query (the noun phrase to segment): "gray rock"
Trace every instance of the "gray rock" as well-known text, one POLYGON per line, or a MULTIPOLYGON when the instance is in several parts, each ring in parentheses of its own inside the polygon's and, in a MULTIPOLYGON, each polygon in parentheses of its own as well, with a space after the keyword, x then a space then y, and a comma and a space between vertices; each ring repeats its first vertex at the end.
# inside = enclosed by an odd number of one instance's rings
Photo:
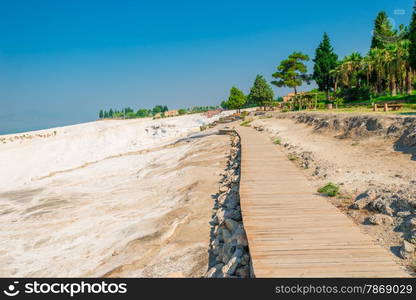
MULTIPOLYGON (((218 248, 218 252, 217 257, 219 262, 224 262, 224 244, 223 244, 219 247, 218 248)), ((227 260, 226 262, 228 262, 227 260)))
POLYGON ((227 177, 232 178, 230 177, 234 176, 235 172, 235 170, 233 169, 229 169, 227 172, 227 177))
POLYGON ((245 251, 241 248, 237 248, 234 253, 233 256, 238 257, 239 259, 244 255, 245 251))
POLYGON ((362 209, 366 207, 369 203, 375 199, 377 195, 375 191, 373 190, 369 190, 357 196, 356 199, 355 203, 352 206, 352 208, 357 209, 362 209))
POLYGON ((352 208, 354 209, 361 210, 359 209, 364 209, 370 202, 371 201, 367 198, 363 199, 357 200, 352 204, 352 208))
POLYGON ((414 229, 416 229, 416 215, 414 218, 413 216, 410 220, 409 219, 407 223, 409 228, 414 229))
POLYGON ((211 246, 211 248, 212 252, 216 255, 219 255, 220 251, 224 244, 220 242, 220 240, 218 236, 217 236, 215 240, 213 242, 211 246))
POLYGON ((239 182, 240 178, 241 177, 237 174, 235 175, 230 179, 234 182, 239 182))
POLYGON ((217 225, 215 225, 213 232, 213 233, 215 236, 218 235, 219 231, 221 227, 217 225))
POLYGON ((222 263, 223 261, 223 257, 221 255, 217 255, 219 256, 216 256, 216 262, 218 263, 222 263))
POLYGON ((250 276, 250 270, 249 266, 245 265, 247 266, 243 266, 238 268, 235 273, 238 277, 243 278, 249 278, 250 276))
POLYGON ((239 258, 235 256, 234 255, 226 265, 222 267, 222 273, 223 273, 225 277, 230 276, 232 276, 235 272, 238 266, 239 262, 239 258))
POLYGON ((218 210, 216 214, 217 219, 217 223, 221 225, 225 220, 226 209, 222 207, 219 209, 218 210))
POLYGON ((246 235, 245 231, 241 225, 235 230, 235 231, 233 235, 233 239, 234 239, 237 241, 237 245, 244 246, 248 246, 247 236, 246 235))
POLYGON ((413 244, 416 244, 416 230, 414 230, 410 233, 409 238, 409 242, 413 244))
POLYGON ((205 278, 220 278, 224 277, 224 274, 222 273, 222 269, 224 266, 224 264, 220 263, 209 269, 207 273, 205 274, 205 278))
POLYGON ((232 232, 236 231, 239 226, 239 223, 231 219, 225 219, 224 222, 225 225, 230 232, 232 232))
POLYGON ((407 259, 412 257, 415 251, 415 245, 412 244, 404 240, 402 246, 400 250, 400 254, 403 259, 407 259))
POLYGON ((379 197, 370 203, 371 208, 376 211, 392 216, 393 214, 393 209, 390 207, 391 201, 390 201, 385 197, 381 196, 379 197))
POLYGON ((225 243, 227 243, 231 240, 232 236, 231 232, 227 229, 223 229, 222 232, 222 237, 225 243))
POLYGON ((374 225, 389 224, 389 225, 393 224, 393 219, 389 216, 380 214, 376 214, 368 218, 368 221, 372 224, 374 225))
POLYGON ((244 254, 241 258, 241 263, 240 261, 241 265, 243 265, 244 266, 249 264, 250 260, 250 256, 248 254, 244 254))
POLYGON ((221 193, 225 193, 229 191, 230 190, 228 186, 226 185, 221 185, 219 189, 220 194, 221 193))
POLYGON ((237 247, 236 242, 235 240, 232 240, 228 243, 224 244, 223 248, 223 252, 219 254, 222 254, 223 260, 224 263, 228 263, 228 262, 234 254, 236 250, 237 247))
POLYGON ((223 232, 224 228, 221 226, 219 226, 219 228, 217 232, 216 237, 215 239, 219 241, 221 243, 225 242, 224 241, 223 236, 223 232))
POLYGON ((237 193, 230 193, 226 199, 224 199, 223 205, 227 207, 226 208, 231 210, 236 209, 239 203, 239 198, 237 193))
POLYGON ((411 215, 411 212, 409 211, 399 211, 401 212, 397 212, 397 216, 403 218, 407 217, 407 216, 411 215))
POLYGON ((242 217, 241 214, 240 209, 227 209, 225 214, 225 218, 230 219, 232 219, 236 221, 240 221, 242 217))
POLYGON ((223 193, 219 195, 218 198, 218 203, 222 205, 224 204, 227 197, 227 193, 223 193))

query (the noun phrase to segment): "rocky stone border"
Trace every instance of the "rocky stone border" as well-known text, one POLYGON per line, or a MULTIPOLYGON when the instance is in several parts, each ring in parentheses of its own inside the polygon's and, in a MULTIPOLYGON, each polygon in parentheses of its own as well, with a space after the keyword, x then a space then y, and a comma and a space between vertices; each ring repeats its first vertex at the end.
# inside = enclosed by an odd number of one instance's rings
POLYGON ((240 203, 239 190, 241 153, 240 140, 238 134, 231 134, 231 149, 228 163, 220 183, 219 192, 215 198, 214 211, 211 223, 211 237, 209 253, 209 267, 205 277, 208 278, 248 278, 253 276, 246 234, 243 226, 240 203))
POLYGON ((391 186, 386 186, 382 188, 375 187, 360 194, 355 198, 355 202, 350 207, 351 209, 360 210, 365 210, 376 213, 367 219, 370 224, 375 225, 387 224, 394 225, 394 230, 403 233, 404 240, 400 248, 400 257, 404 259, 409 259, 416 258, 416 194, 414 189, 409 189, 391 186))

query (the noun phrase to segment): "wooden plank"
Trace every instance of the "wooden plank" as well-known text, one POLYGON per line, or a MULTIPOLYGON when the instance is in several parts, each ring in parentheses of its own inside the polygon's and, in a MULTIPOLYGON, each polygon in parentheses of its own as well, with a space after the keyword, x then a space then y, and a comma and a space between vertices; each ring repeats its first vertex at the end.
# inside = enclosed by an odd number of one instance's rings
POLYGON ((375 244, 369 236, 361 232, 360 228, 323 197, 319 196, 303 174, 268 138, 252 129, 238 126, 237 131, 240 136, 242 149, 240 192, 242 215, 247 234, 254 271, 256 277, 410 277, 409 273, 396 263, 393 256, 390 252, 375 244))

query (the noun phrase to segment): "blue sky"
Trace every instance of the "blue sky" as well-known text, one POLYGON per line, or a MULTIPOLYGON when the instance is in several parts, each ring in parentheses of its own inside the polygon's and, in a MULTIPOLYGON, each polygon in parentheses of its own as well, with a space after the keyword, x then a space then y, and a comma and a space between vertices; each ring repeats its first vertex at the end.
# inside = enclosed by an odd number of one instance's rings
MULTIPOLYGON (((360 0, 338 1, 321 0, 273 1, 196 1, 110 1, 100 0, 42 1, 0 0, 0 134, 83 122, 97 119, 98 109, 121 108, 126 106, 150 108, 156 104, 165 104, 171 108, 188 107, 192 105, 216 105, 227 98, 231 86, 235 85, 247 93, 256 75, 262 73, 269 81, 279 62, 295 50, 304 52, 313 57, 315 49, 322 37, 323 32, 328 32, 337 53, 342 57, 354 51, 365 53, 369 47, 373 22, 376 15, 380 10, 385 10, 397 25, 409 23, 413 0, 389 0, 367 1, 360 0), (405 9, 405 15, 393 14, 396 9, 405 9)), ((277 95, 284 95, 289 90, 274 88, 277 95)))

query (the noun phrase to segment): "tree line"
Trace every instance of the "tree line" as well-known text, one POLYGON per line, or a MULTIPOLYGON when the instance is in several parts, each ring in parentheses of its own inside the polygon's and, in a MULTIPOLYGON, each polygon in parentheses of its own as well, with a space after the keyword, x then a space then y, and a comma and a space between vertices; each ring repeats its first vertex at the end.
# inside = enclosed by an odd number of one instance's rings
MULTIPOLYGON (((158 115, 163 117, 165 112, 169 111, 169 108, 165 105, 156 105, 151 109, 147 109, 141 108, 136 111, 129 107, 127 107, 121 110, 116 110, 111 109, 107 110, 99 110, 99 119, 124 119, 143 118, 154 117, 158 115)), ((218 106, 195 106, 190 108, 184 109, 185 108, 178 109, 178 115, 182 115, 189 114, 206 112, 206 111, 218 109, 218 106)))
POLYGON ((113 118, 117 119, 124 118, 130 119, 128 118, 142 118, 151 117, 156 115, 159 113, 163 113, 169 110, 167 106, 165 105, 157 105, 150 109, 139 109, 135 112, 131 107, 127 107, 121 110, 115 110, 111 109, 107 110, 100 110, 99 113, 99 117, 100 119, 109 118, 113 118))
MULTIPOLYGON (((313 73, 309 75, 306 63, 311 60, 307 54, 296 51, 280 62, 275 73, 271 75, 273 79, 270 83, 275 86, 292 88, 295 95, 299 94, 297 89, 305 83, 309 84, 314 80, 318 87, 318 91, 325 93, 326 101, 336 101, 342 99, 349 101, 370 99, 378 96, 412 95, 415 86, 416 54, 416 1, 409 26, 400 25, 398 29, 394 29, 385 11, 378 14, 374 22, 373 35, 369 52, 365 55, 355 52, 340 59, 332 47, 329 35, 325 33, 315 52, 313 73)), ((269 102, 276 101, 271 87, 263 76, 257 75, 252 88, 247 96, 235 86, 231 88, 229 98, 221 103, 221 107, 229 109, 239 109, 256 105, 263 106, 269 102)))
POLYGON ((408 26, 400 25, 398 29, 394 30, 385 12, 380 12, 377 16, 374 22, 373 38, 369 52, 364 56, 357 52, 351 54, 336 62, 336 64, 328 73, 332 79, 331 83, 333 87, 327 86, 346 100, 363 99, 367 99, 383 95, 388 95, 395 96, 399 94, 406 95, 412 95, 414 88, 414 76, 416 68, 416 4, 413 11, 411 24, 408 26))

